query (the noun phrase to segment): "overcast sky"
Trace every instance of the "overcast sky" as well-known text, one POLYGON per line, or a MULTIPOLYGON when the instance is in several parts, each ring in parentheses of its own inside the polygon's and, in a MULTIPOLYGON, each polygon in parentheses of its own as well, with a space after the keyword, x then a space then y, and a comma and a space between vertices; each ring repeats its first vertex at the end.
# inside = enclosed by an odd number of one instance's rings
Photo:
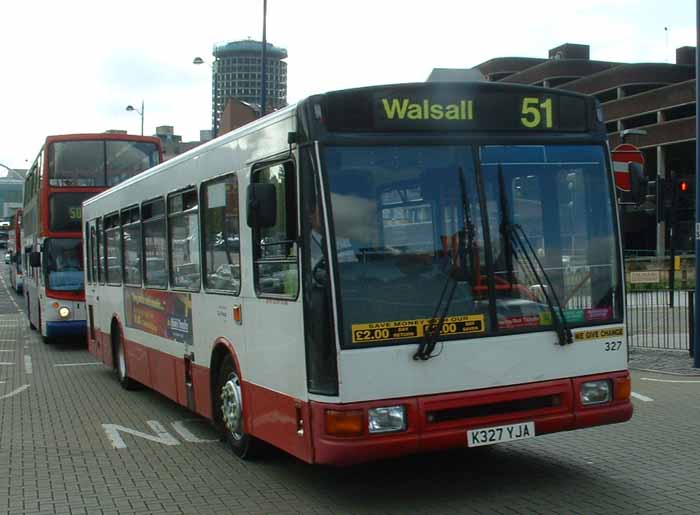
MULTIPOLYGON (((145 134, 153 134, 157 125, 173 125, 184 140, 198 140, 200 129, 210 129, 211 73, 209 66, 191 64, 196 55, 210 62, 213 43, 250 38, 261 40, 263 0, 209 1, 121 0, 117 2, 71 0, 4 1, 0 13, 0 162, 14 168, 25 168, 34 159, 46 135, 124 129, 137 135, 140 131, 140 115, 125 111, 125 105, 145 103, 145 134)), ((546 57, 549 49, 567 42, 591 45, 591 59, 630 62, 675 62, 675 48, 695 44, 695 0, 477 0, 352 0, 268 0, 267 41, 288 50, 288 102, 293 103, 311 94, 337 89, 375 84, 424 81, 434 67, 468 68, 495 57, 511 56, 546 57)))

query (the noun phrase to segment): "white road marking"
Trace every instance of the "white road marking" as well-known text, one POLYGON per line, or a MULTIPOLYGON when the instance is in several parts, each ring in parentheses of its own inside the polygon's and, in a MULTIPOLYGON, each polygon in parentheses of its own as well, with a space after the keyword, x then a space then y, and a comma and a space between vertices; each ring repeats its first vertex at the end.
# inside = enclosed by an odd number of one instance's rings
POLYGON ((54 367, 66 367, 77 366, 96 365, 100 365, 103 363, 99 362, 83 362, 81 363, 77 363, 59 364, 55 364, 54 367))
POLYGON ((646 402, 653 402, 653 399, 649 397, 639 394, 635 392, 632 392, 631 395, 632 397, 640 400, 646 402))
POLYGON ((0 366, 11 366, 16 364, 13 362, 0 362, 0 366))
POLYGON ((170 446, 179 445, 180 443, 176 438, 166 431, 164 427, 157 421, 151 421, 146 422, 156 434, 154 435, 146 433, 133 429, 119 425, 113 424, 102 424, 108 438, 111 442, 113 447, 119 449, 127 448, 126 444, 119 433, 122 432, 148 440, 170 446))
POLYGON ((32 365, 31 356, 27 355, 24 355, 24 360, 25 372, 28 374, 32 374, 32 365))
POLYGON ((27 384, 20 387, 9 393, 2 396, 0 396, 0 400, 16 395, 29 388, 30 386, 31 385, 27 384))
POLYGON ((667 383, 689 383, 700 384, 700 380, 667 380, 663 379, 645 378, 639 378, 644 381, 649 381, 667 383))
POLYGON ((198 419, 188 419, 186 420, 171 422, 174 429, 185 441, 193 443, 198 443, 217 442, 219 439, 204 439, 200 438, 193 434, 190 430, 185 427, 185 423, 207 423, 198 419))
POLYGON ((15 350, 13 349, 0 349, 0 352, 15 352, 15 350))

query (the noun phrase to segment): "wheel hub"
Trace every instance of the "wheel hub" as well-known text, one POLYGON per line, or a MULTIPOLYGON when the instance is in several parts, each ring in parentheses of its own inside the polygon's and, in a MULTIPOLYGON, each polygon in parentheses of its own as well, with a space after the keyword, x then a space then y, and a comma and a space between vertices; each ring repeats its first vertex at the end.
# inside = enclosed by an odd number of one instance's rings
POLYGON ((242 438, 242 403, 240 382, 235 374, 232 374, 222 388, 221 393, 222 406, 221 404, 222 417, 224 424, 231 435, 237 440, 242 438))

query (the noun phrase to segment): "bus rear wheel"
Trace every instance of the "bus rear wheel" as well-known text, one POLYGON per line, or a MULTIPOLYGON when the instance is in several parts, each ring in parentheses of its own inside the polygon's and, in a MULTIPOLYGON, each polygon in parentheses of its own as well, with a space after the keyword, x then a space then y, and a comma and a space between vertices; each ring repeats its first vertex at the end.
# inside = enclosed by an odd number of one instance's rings
POLYGON ((29 326, 31 330, 35 331, 36 327, 33 323, 31 319, 31 312, 29 296, 27 294, 27 315, 29 322, 29 326))
POLYGON ((113 326, 113 329, 111 333, 114 359, 115 363, 115 368, 118 382, 125 390, 133 390, 138 388, 138 384, 128 376, 128 371, 126 362, 125 353, 121 331, 118 327, 113 326))
POLYGON ((244 460, 253 459, 259 455, 260 445, 259 441, 244 431, 243 408, 243 400, 241 384, 232 358, 228 354, 221 365, 218 377, 218 415, 224 435, 235 455, 244 460))

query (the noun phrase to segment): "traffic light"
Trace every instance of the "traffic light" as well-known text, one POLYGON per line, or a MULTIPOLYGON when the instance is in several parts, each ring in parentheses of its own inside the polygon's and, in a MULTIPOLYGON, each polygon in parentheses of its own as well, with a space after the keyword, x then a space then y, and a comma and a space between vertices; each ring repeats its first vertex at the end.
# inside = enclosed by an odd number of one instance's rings
POLYGON ((685 175, 674 175, 673 210, 688 210, 694 208, 695 195, 694 178, 693 176, 685 175))

